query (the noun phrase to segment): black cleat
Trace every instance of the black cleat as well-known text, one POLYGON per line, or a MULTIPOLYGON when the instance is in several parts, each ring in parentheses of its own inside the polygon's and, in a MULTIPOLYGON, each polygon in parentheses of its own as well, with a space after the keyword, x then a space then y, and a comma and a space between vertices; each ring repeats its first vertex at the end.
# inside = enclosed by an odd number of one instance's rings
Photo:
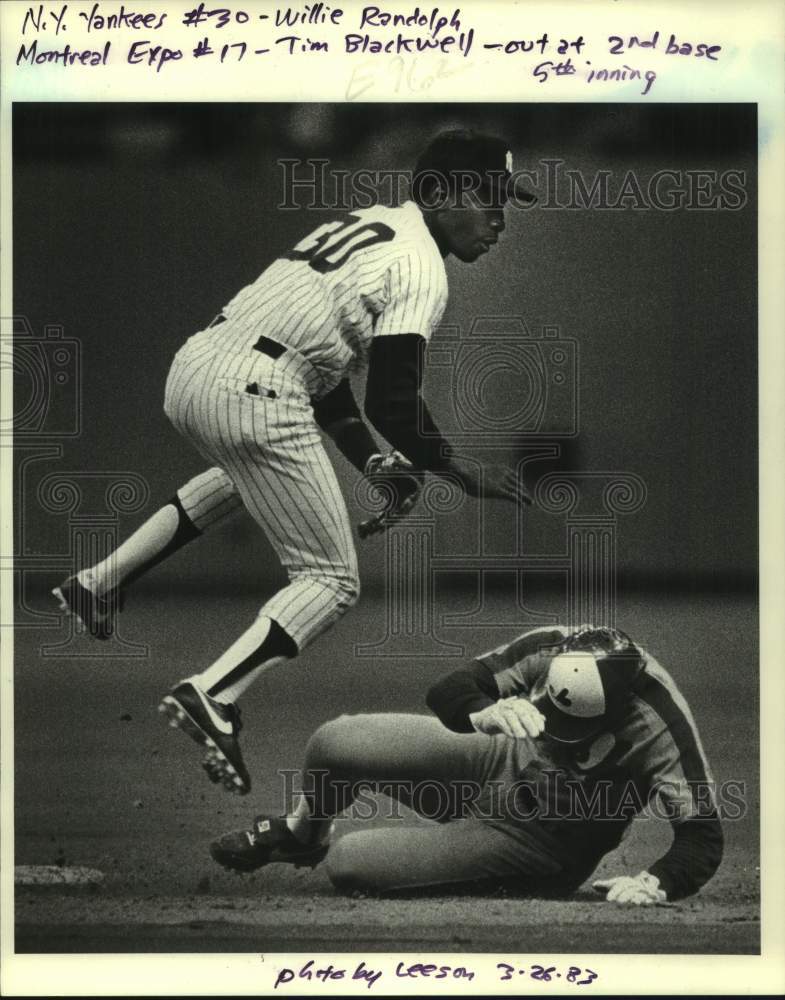
POLYGON ((214 860, 227 869, 243 872, 250 872, 272 863, 288 863, 297 868, 313 868, 321 862, 328 850, 329 844, 306 845, 295 838, 288 828, 285 819, 261 815, 255 819, 251 830, 228 833, 211 844, 210 853, 214 860))
POLYGON ((223 704, 210 697, 192 681, 183 681, 164 697, 158 710, 168 717, 170 726, 181 729, 195 741, 207 748, 207 755, 203 766, 211 781, 223 784, 228 790, 237 794, 244 795, 250 791, 251 781, 239 746, 238 735, 242 727, 239 710, 236 706, 223 704))
POLYGON ((93 637, 100 640, 107 640, 114 634, 116 614, 122 608, 122 598, 119 589, 111 592, 105 597, 98 596, 82 584, 76 576, 71 576, 51 592, 57 600, 61 610, 75 619, 79 632, 88 632, 93 637))

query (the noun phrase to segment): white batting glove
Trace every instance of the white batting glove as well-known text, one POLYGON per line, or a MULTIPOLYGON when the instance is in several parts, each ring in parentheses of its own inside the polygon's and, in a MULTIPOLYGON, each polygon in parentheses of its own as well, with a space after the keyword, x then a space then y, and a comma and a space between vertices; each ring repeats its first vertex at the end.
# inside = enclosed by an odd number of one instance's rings
POLYGON ((648 906, 666 903, 666 894, 659 886, 659 879, 645 870, 634 877, 628 876, 621 876, 593 882, 593 887, 597 892, 606 892, 606 901, 624 905, 648 906))
POLYGON ((503 699, 469 716, 471 722, 476 731, 490 735, 503 734, 514 739, 537 738, 543 731, 545 719, 536 707, 523 697, 513 696, 503 699))

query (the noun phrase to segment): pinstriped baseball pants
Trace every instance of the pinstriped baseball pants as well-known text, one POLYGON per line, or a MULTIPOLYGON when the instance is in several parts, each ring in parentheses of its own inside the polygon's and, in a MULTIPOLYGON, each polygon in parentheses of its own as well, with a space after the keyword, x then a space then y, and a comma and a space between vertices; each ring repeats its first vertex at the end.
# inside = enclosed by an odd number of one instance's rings
POLYGON ((228 356, 218 353, 198 334, 175 357, 166 385, 165 410, 173 425, 215 466, 178 491, 187 513, 192 507, 197 527, 204 528, 240 501, 265 532, 289 576, 289 584, 266 602, 259 613, 278 622, 301 649, 333 624, 359 598, 359 585, 356 555, 344 498, 314 419, 311 403, 313 368, 293 351, 275 360, 255 351, 251 356, 228 356), (251 383, 257 384, 259 395, 250 395, 245 388, 251 383))

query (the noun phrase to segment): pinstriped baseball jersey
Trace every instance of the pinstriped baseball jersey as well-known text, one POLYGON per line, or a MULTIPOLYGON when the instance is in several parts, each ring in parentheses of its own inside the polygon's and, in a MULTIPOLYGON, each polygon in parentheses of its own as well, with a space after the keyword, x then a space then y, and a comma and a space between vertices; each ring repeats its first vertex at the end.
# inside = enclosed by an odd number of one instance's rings
MULTIPOLYGON (((696 816, 705 816, 715 807, 713 779, 694 720, 687 704, 669 673, 644 649, 639 648, 644 657, 645 670, 635 688, 629 708, 622 719, 611 731, 602 734, 582 752, 569 769, 586 785, 601 779, 610 783, 611 793, 605 804, 618 811, 615 818, 629 819, 656 796, 660 813, 677 823, 696 816)), ((530 631, 476 659, 493 670, 500 696, 526 695, 547 670, 557 650, 553 647, 570 633, 569 629, 559 626, 530 631)), ((525 767, 533 773, 550 763, 546 746, 532 744, 530 758, 538 763, 525 767)))
POLYGON ((176 428, 216 465, 177 492, 183 507, 198 527, 207 526, 242 504, 265 531, 288 574, 290 583, 265 603, 260 615, 276 620, 301 650, 356 601, 360 585, 347 508, 316 424, 311 403, 366 363, 372 337, 416 333, 428 339, 440 320, 446 303, 447 285, 443 260, 418 207, 411 201, 398 209, 376 207, 322 224, 225 305, 222 321, 191 337, 177 355, 167 381, 165 409, 176 428), (255 348, 262 336, 287 349, 273 356, 255 348))
POLYGON ((441 319, 447 300, 447 278, 443 259, 424 221, 421 210, 413 201, 396 208, 375 206, 320 225, 289 252, 269 266, 256 281, 242 289, 221 311, 229 322, 204 331, 189 341, 192 346, 207 345, 227 358, 246 357, 261 333, 299 352, 319 374, 319 385, 313 395, 319 398, 348 374, 364 367, 373 336, 415 333, 428 340, 441 319))

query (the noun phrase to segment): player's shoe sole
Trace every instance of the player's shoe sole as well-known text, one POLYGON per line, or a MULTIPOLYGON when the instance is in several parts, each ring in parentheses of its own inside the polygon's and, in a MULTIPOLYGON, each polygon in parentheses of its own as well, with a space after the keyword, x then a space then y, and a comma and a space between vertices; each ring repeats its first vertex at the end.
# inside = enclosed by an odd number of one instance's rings
POLYGON ((163 698, 158 711, 168 718, 170 726, 181 730, 207 750, 203 767, 211 781, 223 784, 226 789, 236 794, 245 795, 251 790, 250 776, 244 763, 237 738, 241 726, 239 710, 234 706, 221 704, 208 696, 191 681, 183 681, 163 698))
POLYGON ((78 632, 89 633, 94 639, 107 640, 114 634, 116 615, 122 607, 122 593, 118 590, 105 597, 100 597, 82 585, 76 576, 68 578, 51 592, 58 603, 60 611, 74 619, 78 632))
POLYGON ((298 868, 313 868, 321 862, 328 850, 328 845, 304 845, 291 834, 284 819, 264 816, 257 816, 251 829, 226 834, 211 844, 209 853, 217 863, 230 870, 241 872, 251 872, 272 863, 286 863, 298 868))

